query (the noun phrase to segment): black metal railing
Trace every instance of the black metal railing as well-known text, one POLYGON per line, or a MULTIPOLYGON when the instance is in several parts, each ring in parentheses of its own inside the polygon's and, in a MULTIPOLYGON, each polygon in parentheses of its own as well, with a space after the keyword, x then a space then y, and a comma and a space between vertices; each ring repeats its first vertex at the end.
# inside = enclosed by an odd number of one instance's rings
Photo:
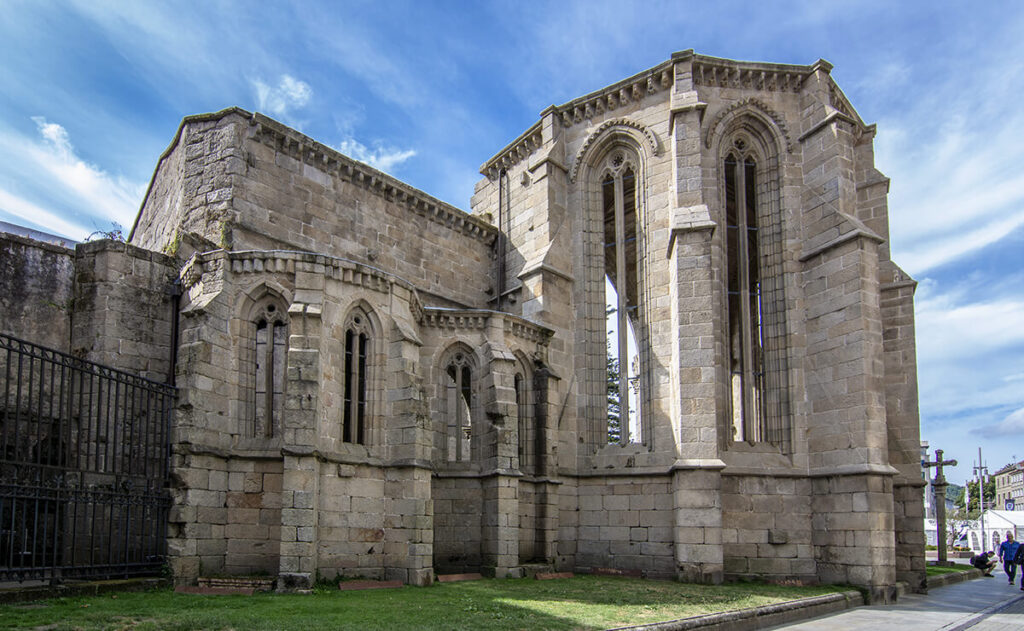
POLYGON ((175 388, 8 336, 0 334, 0 581, 55 580, 66 578, 110 578, 159 573, 164 562, 169 495, 167 490, 169 426, 175 388))

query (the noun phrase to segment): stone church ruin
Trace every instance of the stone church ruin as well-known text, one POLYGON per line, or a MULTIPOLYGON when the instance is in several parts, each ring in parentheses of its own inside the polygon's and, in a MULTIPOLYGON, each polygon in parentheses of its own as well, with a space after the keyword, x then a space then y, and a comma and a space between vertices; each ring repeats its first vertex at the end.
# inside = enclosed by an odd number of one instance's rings
POLYGON ((284 587, 304 587, 319 577, 356 576, 430 585, 436 573, 473 572, 512 578, 547 568, 585 572, 602 568, 703 583, 742 578, 862 585, 877 599, 892 599, 898 580, 923 590, 924 562, 913 301, 915 283, 890 259, 886 177, 874 168, 874 126, 862 121, 821 61, 806 66, 739 62, 684 52, 646 71, 541 113, 538 121, 482 165, 468 214, 260 114, 235 108, 185 118, 157 167, 127 243, 103 240, 67 248, 9 234, 0 238, 2 345, 0 374, 7 378, 0 414, 0 572, 9 579, 34 563, 76 568, 75 520, 54 508, 62 493, 128 485, 167 499, 116 512, 117 534, 135 528, 166 541, 166 548, 131 553, 128 564, 168 563, 178 582, 215 574, 270 574, 284 587), (53 365, 113 367, 149 384, 173 383, 177 395, 133 394, 114 402, 80 403, 58 377, 31 381, 22 339, 61 353, 53 365), (11 511, 36 501, 58 543, 31 557, 8 558, 29 534, 11 511), (50 494, 23 491, 48 475, 66 480, 50 494), (170 458, 163 473, 152 446, 163 440, 170 458), (78 452, 92 464, 77 471, 78 452))

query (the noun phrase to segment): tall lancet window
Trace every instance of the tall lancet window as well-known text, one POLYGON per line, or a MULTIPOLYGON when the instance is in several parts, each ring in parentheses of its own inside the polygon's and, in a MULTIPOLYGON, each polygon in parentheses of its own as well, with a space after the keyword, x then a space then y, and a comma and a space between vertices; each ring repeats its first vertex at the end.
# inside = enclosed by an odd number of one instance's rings
POLYGON ((466 462, 471 460, 472 454, 471 446, 473 429, 472 424, 473 397, 472 384, 473 373, 469 353, 458 349, 450 358, 444 367, 444 397, 447 421, 447 450, 448 460, 452 462, 466 462))
POLYGON ((342 416, 342 440, 347 443, 366 444, 367 426, 367 389, 369 364, 368 359, 371 339, 369 323, 365 314, 358 311, 350 316, 346 324, 344 338, 344 392, 342 416))
POLYGON ((640 422, 640 359, 635 329, 639 311, 637 216, 637 192, 635 166, 625 152, 615 150, 609 155, 601 181, 601 195, 604 225, 604 259, 608 347, 608 441, 624 444, 641 441, 640 422))
MULTIPOLYGON (((757 442, 765 439, 765 369, 762 299, 762 284, 759 249, 759 230, 757 206, 757 165, 753 156, 730 153, 724 160, 727 270, 728 333, 732 436, 735 441, 757 442)), ((737 148, 742 149, 745 145, 738 141, 737 148)))
POLYGON ((255 321, 255 334, 252 340, 251 389, 250 428, 251 436, 269 438, 279 433, 284 402, 285 384, 285 373, 288 339, 288 328, 284 312, 273 300, 267 300, 259 307, 255 321))

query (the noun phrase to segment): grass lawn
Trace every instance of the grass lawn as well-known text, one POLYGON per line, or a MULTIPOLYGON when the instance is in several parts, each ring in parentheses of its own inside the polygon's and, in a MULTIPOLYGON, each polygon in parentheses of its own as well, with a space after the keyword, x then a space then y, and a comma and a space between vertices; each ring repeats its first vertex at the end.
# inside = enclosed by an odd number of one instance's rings
POLYGON ((592 630, 675 619, 713 612, 735 610, 840 591, 840 586, 795 587, 745 583, 711 586, 615 577, 578 576, 574 578, 543 581, 528 579, 486 580, 384 590, 354 591, 318 590, 312 595, 207 596, 176 594, 169 590, 78 598, 60 598, 33 603, 0 606, 0 628, 47 631, 108 630, 288 630, 305 631, 342 629, 377 630, 414 629, 432 630, 480 629, 509 630, 592 630))
POLYGON ((974 569, 972 566, 961 564, 957 564, 952 566, 940 566, 926 565, 926 574, 929 576, 934 576, 954 573, 965 572, 974 569))

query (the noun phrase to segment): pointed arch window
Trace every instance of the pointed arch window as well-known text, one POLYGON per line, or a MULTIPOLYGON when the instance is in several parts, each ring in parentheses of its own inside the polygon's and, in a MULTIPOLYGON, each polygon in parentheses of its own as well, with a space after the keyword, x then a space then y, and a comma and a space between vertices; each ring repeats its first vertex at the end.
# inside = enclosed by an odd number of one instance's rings
POLYGON ((749 141, 737 137, 723 160, 726 273, 727 341, 731 439, 738 442, 787 444, 788 400, 785 352, 785 302, 783 294, 781 213, 777 212, 777 185, 749 141))
POLYGON ((253 437, 264 438, 273 437, 279 433, 283 411, 285 391, 285 375, 288 341, 288 325, 285 311, 274 299, 266 299, 257 306, 254 322, 254 333, 250 341, 250 353, 251 359, 249 375, 249 435, 253 437))
POLYGON ((629 154, 621 150, 613 150, 606 161, 600 186, 604 228, 604 257, 608 382, 608 442, 630 443, 641 442, 640 377, 642 360, 638 348, 636 330, 640 306, 638 264, 639 246, 637 227, 638 208, 636 170, 629 154))
POLYGON ((444 373, 444 398, 446 411, 447 433, 447 456, 449 462, 469 462, 472 457, 472 441, 473 429, 472 425, 473 397, 473 369, 469 353, 463 350, 456 350, 445 364, 444 373))
POLYGON ((360 310, 349 316, 346 323, 344 337, 344 364, 342 420, 342 441, 348 443, 367 444, 368 404, 368 389, 370 365, 369 361, 372 338, 372 331, 367 315, 360 310))

